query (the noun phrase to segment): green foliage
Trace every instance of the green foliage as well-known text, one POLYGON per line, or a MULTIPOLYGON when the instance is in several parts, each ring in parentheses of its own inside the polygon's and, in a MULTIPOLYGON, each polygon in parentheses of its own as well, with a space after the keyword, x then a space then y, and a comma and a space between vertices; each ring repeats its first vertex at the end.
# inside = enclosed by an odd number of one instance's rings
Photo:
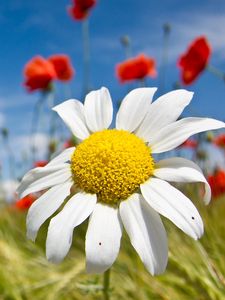
MULTIPOLYGON (((225 218, 225 199, 221 198, 207 207, 197 203, 205 224, 205 236, 197 242, 188 237, 168 221, 164 220, 168 234, 169 244, 169 263, 166 271, 162 276, 153 277, 146 271, 142 263, 130 244, 128 237, 124 234, 119 256, 111 271, 111 299, 136 299, 145 300, 149 299, 160 300, 220 300, 225 299, 225 218)), ((67 258, 59 266, 48 263, 45 257, 45 240, 48 223, 43 226, 35 244, 26 239, 25 226, 25 214, 12 208, 2 207, 0 213, 0 299, 13 300, 39 299, 52 300, 85 299, 89 300, 102 299, 102 276, 85 274, 85 265, 84 242, 87 223, 83 224, 75 230, 73 246, 67 258)))

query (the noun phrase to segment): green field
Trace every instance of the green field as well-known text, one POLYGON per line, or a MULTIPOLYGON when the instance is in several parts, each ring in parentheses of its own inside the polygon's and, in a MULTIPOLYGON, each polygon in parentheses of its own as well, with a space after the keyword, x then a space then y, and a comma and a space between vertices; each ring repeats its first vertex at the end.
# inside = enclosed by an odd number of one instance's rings
MULTIPOLYGON (((225 300, 225 198, 220 198, 206 207, 198 199, 193 200, 199 209, 205 223, 205 233, 202 239, 197 242, 188 237, 167 220, 164 222, 168 233, 169 245, 169 263, 166 271, 162 276, 153 277, 146 271, 142 263, 130 244, 128 238, 124 233, 119 257, 111 269, 111 286, 110 299, 136 299, 145 300, 149 299, 180 300, 225 300)), ((82 224, 74 233, 73 247, 62 264, 56 265, 49 264, 45 257, 45 242, 47 223, 42 227, 35 245, 26 239, 25 220, 27 214, 13 208, 2 206, 0 212, 0 299, 14 300, 31 299, 59 300, 78 299, 102 299, 102 275, 89 275, 85 273, 84 239, 87 223, 82 224)))

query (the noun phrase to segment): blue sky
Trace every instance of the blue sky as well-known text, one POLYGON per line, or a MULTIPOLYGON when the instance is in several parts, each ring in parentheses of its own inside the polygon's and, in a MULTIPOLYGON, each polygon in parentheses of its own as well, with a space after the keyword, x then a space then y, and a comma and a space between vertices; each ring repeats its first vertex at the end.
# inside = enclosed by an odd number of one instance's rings
MULTIPOLYGON (((94 90, 104 85, 109 88, 113 97, 116 101, 123 98, 129 89, 136 85, 120 85, 116 79, 114 70, 115 64, 123 60, 125 55, 119 39, 124 35, 129 35, 132 42, 132 51, 133 55, 144 52, 156 59, 159 75, 162 52, 163 24, 169 22, 172 29, 169 42, 169 63, 167 69, 165 91, 169 91, 180 76, 176 66, 177 57, 184 51, 191 40, 202 34, 207 36, 213 48, 211 63, 220 69, 225 71, 225 4, 224 0, 189 1, 173 0, 169 1, 129 0, 99 0, 90 17, 91 55, 91 82, 94 90)), ((0 73, 0 125, 9 128, 12 148, 17 150, 16 155, 21 157, 21 153, 25 153, 28 146, 32 110, 38 98, 38 93, 28 94, 23 87, 23 68, 26 62, 34 56, 39 54, 45 57, 57 53, 65 53, 70 55, 76 71, 76 75, 70 87, 74 98, 80 99, 82 88, 82 47, 81 24, 72 20, 67 14, 66 7, 70 4, 70 0, 41 0, 37 1, 23 0, 1 0, 0 5, 0 36, 1 40, 0 73)), ((186 110, 186 115, 205 116, 225 120, 225 83, 206 71, 189 89, 195 92, 194 100, 190 108, 186 110)), ((42 150, 46 145, 46 136, 44 130, 40 135, 40 156, 44 154, 42 150)), ((6 155, 1 146, 0 153, 0 159, 5 175, 7 167, 4 162, 6 155)), ((148 80, 148 86, 158 86, 159 78, 148 80)), ((65 101, 64 96, 58 96, 57 102, 65 101)))

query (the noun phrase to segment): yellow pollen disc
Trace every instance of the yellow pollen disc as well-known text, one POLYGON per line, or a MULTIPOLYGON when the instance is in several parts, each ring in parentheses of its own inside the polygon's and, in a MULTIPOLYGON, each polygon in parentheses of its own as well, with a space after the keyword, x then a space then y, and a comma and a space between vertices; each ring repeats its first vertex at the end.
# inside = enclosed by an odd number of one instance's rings
POLYGON ((114 205, 126 199, 138 189, 141 183, 143 183, 152 175, 154 168, 154 161, 151 155, 151 150, 144 142, 144 141, 133 134, 123 130, 111 129, 113 130, 105 130, 94 133, 82 142, 75 150, 71 158, 71 168, 75 185, 81 189, 88 193, 97 194, 98 200, 105 203, 114 205))

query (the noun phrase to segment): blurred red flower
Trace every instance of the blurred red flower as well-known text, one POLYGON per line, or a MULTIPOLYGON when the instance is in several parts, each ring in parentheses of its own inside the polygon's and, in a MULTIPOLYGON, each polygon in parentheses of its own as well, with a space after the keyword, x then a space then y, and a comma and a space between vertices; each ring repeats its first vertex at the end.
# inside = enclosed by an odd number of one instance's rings
POLYGON ((52 55, 52 56, 48 58, 48 61, 52 63, 54 67, 56 73, 57 79, 63 81, 67 81, 71 80, 75 73, 70 59, 69 56, 62 54, 58 54, 60 55, 52 55))
POLYGON ((68 140, 64 143, 63 148, 67 149, 66 148, 74 147, 74 144, 72 140, 68 140))
POLYGON ((143 79, 148 76, 153 77, 157 75, 155 67, 155 61, 153 58, 149 57, 144 54, 141 54, 136 57, 132 58, 131 58, 125 61, 118 64, 117 64, 116 68, 116 72, 117 76, 121 83, 129 82, 130 81, 143 79))
POLYGON ((219 135, 213 139, 213 143, 219 147, 224 148, 225 150, 225 134, 221 134, 219 135))
POLYGON ((34 166, 35 168, 38 167, 43 167, 47 165, 48 161, 46 160, 42 160, 34 162, 34 166))
POLYGON ((76 138, 74 136, 70 138, 71 139, 66 140, 63 146, 64 149, 76 146, 77 142, 76 138))
POLYGON ((209 175, 207 179, 211 188, 212 192, 212 196, 215 197, 215 198, 220 196, 225 193, 225 172, 223 170, 219 169, 217 170, 216 170, 214 174, 210 175, 209 175))
POLYGON ((27 90, 31 92, 39 89, 43 90, 47 90, 52 80, 56 78, 56 74, 55 69, 52 63, 40 56, 36 56, 33 58, 25 65, 24 70, 25 80, 24 85, 26 86, 27 90))
POLYGON ((96 5, 96 0, 73 0, 73 5, 68 9, 69 13, 72 17, 73 18, 77 20, 83 20, 87 17, 90 10, 92 8, 96 5))
POLYGON ((30 194, 28 195, 23 198, 19 200, 15 203, 16 208, 20 210, 25 210, 29 209, 29 208, 36 199, 36 197, 32 194, 30 194))
POLYGON ((196 149, 198 145, 197 141, 193 139, 187 139, 186 141, 179 146, 179 148, 187 148, 196 149))
POLYGON ((194 40, 188 48, 186 52, 187 53, 182 54, 178 61, 178 65, 181 69, 181 80, 183 84, 187 85, 192 83, 200 74, 206 67, 208 63, 211 53, 211 48, 206 38, 207 37, 201 36, 194 40))

